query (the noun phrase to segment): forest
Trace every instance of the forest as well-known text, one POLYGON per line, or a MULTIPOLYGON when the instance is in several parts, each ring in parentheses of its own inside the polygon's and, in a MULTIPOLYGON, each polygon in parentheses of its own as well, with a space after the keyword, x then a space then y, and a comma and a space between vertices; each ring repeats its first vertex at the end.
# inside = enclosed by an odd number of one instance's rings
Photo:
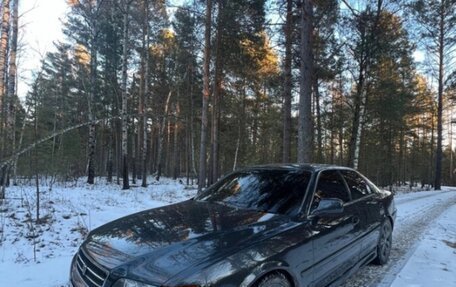
POLYGON ((55 49, 45 55, 25 98, 18 97, 16 86, 21 79, 17 67, 21 28, 18 10, 19 0, 1 0, 0 73, 0 198, 4 198, 8 186, 24 181, 37 182, 44 178, 62 182, 84 177, 92 185, 100 176, 127 189, 133 186, 146 186, 153 180, 169 177, 203 188, 233 170, 251 165, 311 162, 355 167, 382 187, 396 185, 417 185, 436 188, 456 183, 453 129, 456 122, 456 0, 271 0, 66 0, 69 8, 64 24, 65 39, 55 39, 55 49))

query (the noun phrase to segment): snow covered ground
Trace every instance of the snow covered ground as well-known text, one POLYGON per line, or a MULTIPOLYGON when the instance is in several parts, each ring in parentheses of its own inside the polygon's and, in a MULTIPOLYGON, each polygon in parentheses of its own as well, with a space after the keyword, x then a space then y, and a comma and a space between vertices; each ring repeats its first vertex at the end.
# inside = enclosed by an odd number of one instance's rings
POLYGON ((441 286, 456 286, 456 205, 453 205, 434 221, 418 243, 404 267, 396 277, 391 286, 396 287, 441 286))
POLYGON ((11 187, 7 189, 7 204, 0 207, 0 286, 18 287, 57 286, 65 286, 67 282, 71 259, 88 231, 117 218, 139 211, 160 206, 192 197, 196 192, 195 188, 188 187, 178 182, 163 178, 159 183, 151 179, 148 188, 134 187, 127 191, 123 191, 120 186, 100 182, 92 186, 86 184, 82 181, 73 183, 66 186, 56 185, 49 192, 49 186, 40 186, 41 202, 40 216, 42 223, 37 226, 31 222, 30 218, 36 219, 36 190, 34 186, 11 187))
MULTIPOLYGON (((81 181, 64 185, 56 185, 51 189, 47 186, 40 186, 41 202, 40 216, 42 220, 39 225, 33 224, 31 218, 36 219, 36 189, 32 186, 11 187, 7 189, 7 201, 0 209, 0 286, 18 286, 22 287, 49 286, 66 286, 70 261, 88 230, 119 217, 142 210, 186 199, 195 195, 195 189, 178 182, 163 178, 159 183, 154 180, 148 188, 134 187, 128 191, 122 191, 119 186, 100 182, 93 186, 88 185, 81 181)), ((399 194, 396 197, 398 216, 394 232, 395 248, 392 253, 392 263, 387 267, 368 266, 365 271, 360 272, 344 286, 414 286, 456 286, 456 245, 456 223, 452 221, 456 218, 456 189, 447 188, 438 192, 430 191, 399 194)))

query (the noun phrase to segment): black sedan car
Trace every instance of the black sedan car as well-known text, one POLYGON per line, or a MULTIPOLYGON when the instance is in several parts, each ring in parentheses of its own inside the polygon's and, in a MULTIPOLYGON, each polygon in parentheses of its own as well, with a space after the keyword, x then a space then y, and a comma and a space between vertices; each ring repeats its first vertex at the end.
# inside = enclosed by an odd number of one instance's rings
POLYGON ((320 165, 276 165, 253 167, 231 173, 194 198, 180 203, 144 211, 124 217, 92 230, 73 259, 70 275, 72 286, 125 287, 166 287, 229 286, 235 287, 310 286, 334 286, 343 281, 361 266, 372 261, 382 265, 387 262, 392 243, 392 232, 396 211, 392 193, 381 190, 355 170, 343 167, 320 165))

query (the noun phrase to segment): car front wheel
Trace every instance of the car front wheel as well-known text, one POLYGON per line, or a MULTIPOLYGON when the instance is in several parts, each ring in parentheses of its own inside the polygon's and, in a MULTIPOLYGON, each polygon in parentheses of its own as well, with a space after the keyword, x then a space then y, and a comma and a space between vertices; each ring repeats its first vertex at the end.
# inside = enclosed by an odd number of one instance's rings
POLYGON ((374 260, 374 263, 379 265, 383 265, 387 263, 388 261, 392 246, 392 227, 391 222, 387 219, 386 218, 382 226, 379 241, 377 247, 377 256, 374 260))

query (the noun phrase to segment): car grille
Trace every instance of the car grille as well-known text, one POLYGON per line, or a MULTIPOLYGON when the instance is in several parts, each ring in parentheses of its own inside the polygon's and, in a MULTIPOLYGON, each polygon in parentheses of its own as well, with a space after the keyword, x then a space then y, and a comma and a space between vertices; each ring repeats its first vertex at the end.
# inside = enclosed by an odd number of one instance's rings
POLYGON ((93 263, 84 252, 83 252, 81 248, 77 255, 76 262, 78 272, 85 282, 89 287, 101 287, 107 277, 107 272, 93 263))

